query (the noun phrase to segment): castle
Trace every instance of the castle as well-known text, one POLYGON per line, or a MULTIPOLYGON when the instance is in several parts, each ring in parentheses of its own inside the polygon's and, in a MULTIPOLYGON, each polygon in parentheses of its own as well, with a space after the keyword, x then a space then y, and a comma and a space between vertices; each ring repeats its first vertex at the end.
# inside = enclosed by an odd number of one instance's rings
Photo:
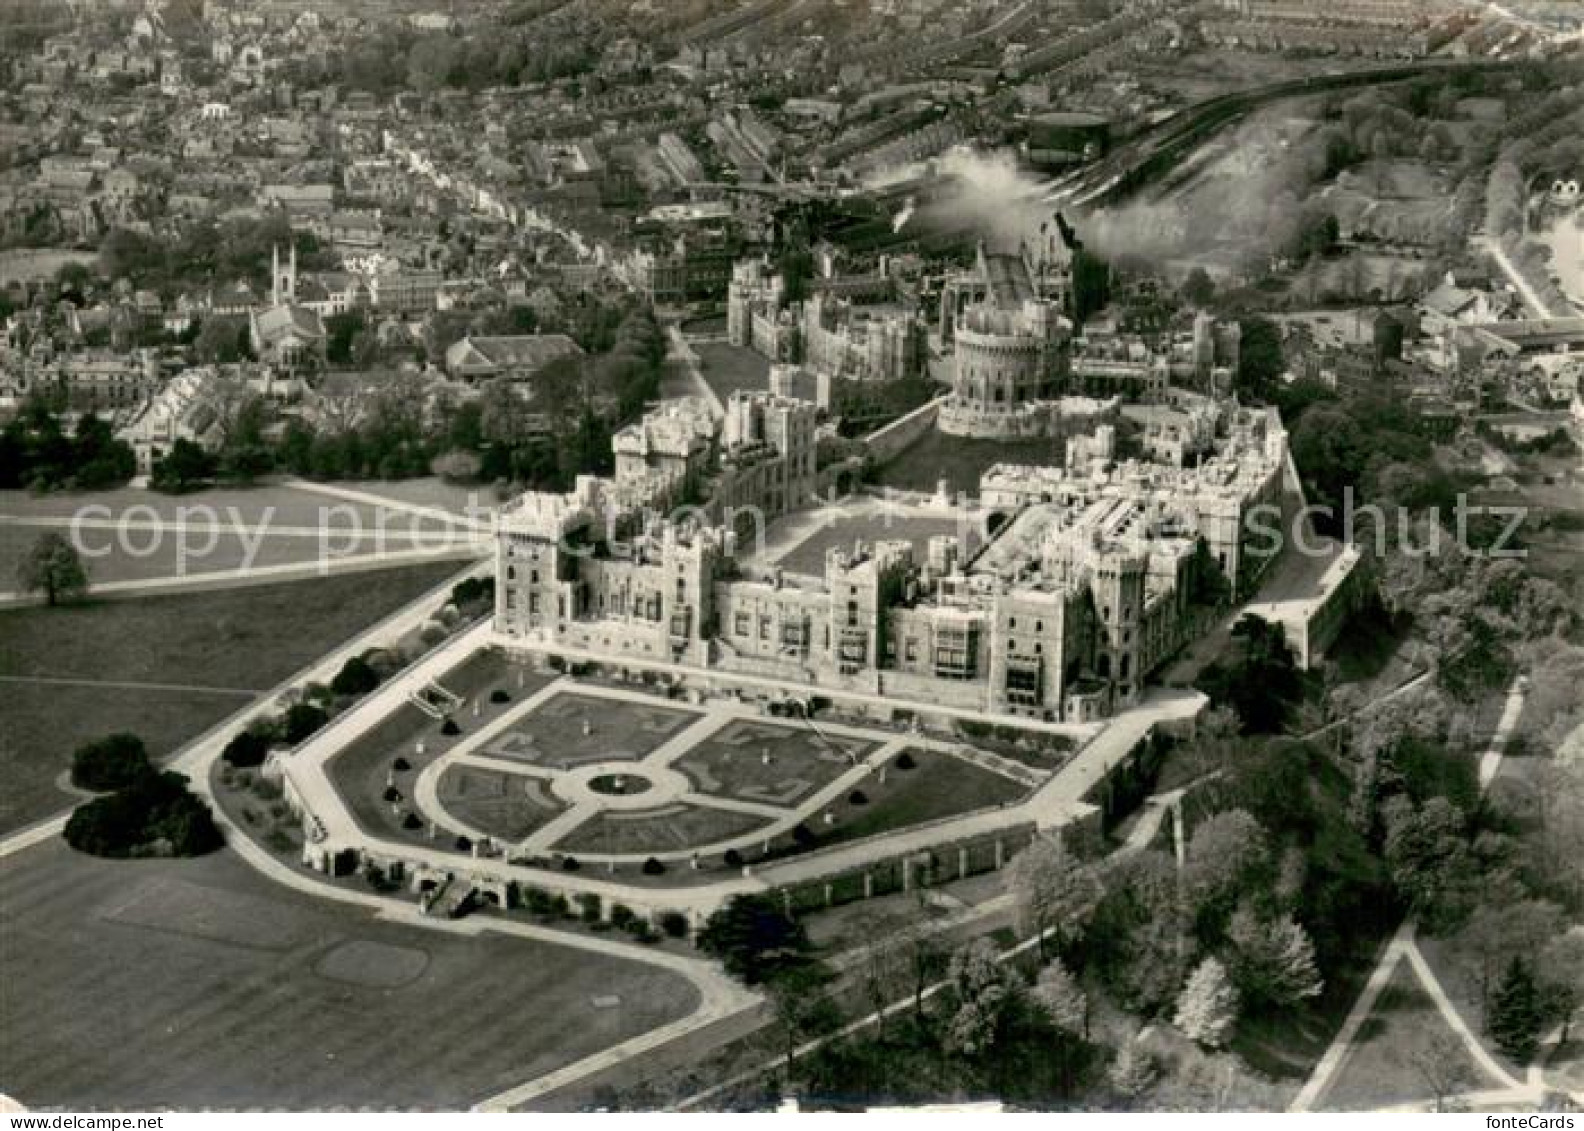
POLYGON ((617 436, 617 478, 582 477, 570 494, 525 494, 499 514, 496 628, 508 641, 543 651, 568 650, 623 663, 669 665, 772 679, 792 688, 844 690, 1046 721, 1091 722, 1137 701, 1146 678, 1188 639, 1198 623, 1192 599, 1206 573, 1220 574, 1236 594, 1250 592, 1271 558, 1249 540, 1249 514, 1264 505, 1286 514, 1298 492, 1278 414, 1214 401, 1204 408, 1207 452, 1194 468, 1114 458, 1111 425, 1068 445, 1065 467, 995 467, 980 484, 987 511, 958 510, 961 534, 830 548, 818 575, 755 567, 740 550, 736 508, 762 507, 772 515, 805 506, 817 485, 812 406, 763 392, 733 395, 723 428, 711 439, 703 410, 668 407, 617 436), (708 497, 689 513, 662 517, 653 506, 688 480, 708 497))
POLYGON ((873 287, 874 294, 838 295, 820 286, 803 302, 788 302, 783 278, 764 259, 753 259, 736 262, 728 289, 727 334, 733 344, 755 350, 775 362, 805 365, 817 373, 833 377, 867 381, 886 381, 917 375, 926 366, 925 326, 910 312, 890 302, 861 300, 883 298, 886 287, 873 287))

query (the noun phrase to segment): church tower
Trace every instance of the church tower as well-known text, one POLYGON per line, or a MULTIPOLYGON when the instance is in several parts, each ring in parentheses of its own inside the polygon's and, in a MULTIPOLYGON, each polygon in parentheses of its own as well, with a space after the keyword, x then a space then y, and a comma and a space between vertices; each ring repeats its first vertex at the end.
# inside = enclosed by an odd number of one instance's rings
POLYGON ((297 256, 294 242, 290 249, 287 267, 283 271, 280 259, 278 245, 272 246, 272 269, 271 300, 272 308, 296 302, 296 290, 297 256))

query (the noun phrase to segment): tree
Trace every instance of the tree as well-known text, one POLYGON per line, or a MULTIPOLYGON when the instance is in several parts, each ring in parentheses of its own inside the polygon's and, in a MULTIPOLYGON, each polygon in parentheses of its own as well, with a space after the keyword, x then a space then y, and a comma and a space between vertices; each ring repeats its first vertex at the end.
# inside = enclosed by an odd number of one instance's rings
POLYGON ((1149 1089, 1159 1074, 1159 1068, 1149 1050, 1135 1036, 1123 1041, 1108 1074, 1108 1078, 1113 1088, 1124 1097, 1131 1099, 1140 1095, 1149 1089))
POLYGON ((1286 369, 1280 330, 1276 324, 1265 318, 1256 316, 1240 320, 1241 334, 1238 353, 1238 366, 1235 380, 1237 391, 1258 398, 1268 397, 1276 388, 1278 379, 1286 369))
POLYGON ((17 567, 16 580, 21 593, 42 592, 48 607, 54 607, 62 602, 80 597, 88 591, 88 577, 78 552, 65 535, 57 531, 46 531, 37 537, 17 567))
POLYGON ((213 479, 218 469, 216 458, 198 444, 184 438, 178 438, 173 444, 170 451, 153 465, 149 486, 163 492, 182 493, 203 485, 213 479))
POLYGON ((1214 815, 1200 823, 1188 844, 1182 874, 1182 886, 1188 911, 1200 922, 1202 933, 1212 940, 1218 934, 1221 924, 1242 895, 1268 878, 1271 868, 1271 854, 1268 837, 1259 822, 1245 809, 1232 809, 1214 815))
POLYGON ((253 726, 239 732, 226 744, 221 756, 226 763, 236 769, 250 769, 263 764, 273 743, 273 734, 269 729, 253 726))
POLYGON ((1569 1041, 1571 1020, 1584 996, 1584 928, 1574 927, 1551 940, 1541 952, 1538 964, 1539 986, 1542 1008, 1547 1020, 1561 1026, 1561 1044, 1569 1041))
POLYGON ((354 696, 367 694, 377 688, 380 682, 380 676, 363 656, 352 656, 343 665, 331 682, 331 688, 337 695, 354 696))
POLYGON ((1007 887, 1014 900, 1017 928, 1022 935, 1039 935, 1041 955, 1045 953, 1045 937, 1047 933, 1055 936, 1058 946, 1080 934, 1083 923, 1099 901, 1101 890, 1095 875, 1067 849, 1059 834, 1049 836, 1037 836, 1015 857, 1007 874, 1007 887))
POLYGON ((1426 1044, 1413 1057, 1413 1067, 1432 1095, 1434 1112, 1445 1112, 1448 1098, 1469 1086, 1471 1082, 1467 1053, 1458 1037, 1451 1032, 1439 1032, 1432 1035, 1426 1044))
POLYGON ((1235 956, 1236 981, 1244 1000, 1280 1007, 1289 1007, 1319 995, 1323 988, 1312 942, 1304 928, 1288 915, 1264 921, 1247 905, 1234 912, 1226 936, 1235 956))
POLYGON ((1533 1057, 1537 1047, 1540 1027, 1544 1019, 1540 994, 1531 966, 1524 958, 1515 956, 1510 962, 1494 997, 1489 1024, 1490 1033, 1500 1049, 1521 1064, 1527 1064, 1533 1057))
POLYGON ((1015 999, 1005 966, 997 961, 994 947, 988 940, 979 939, 953 953, 948 970, 948 979, 954 991, 956 1009, 948 1023, 945 1039, 948 1048, 968 1057, 982 1056, 994 1046, 1003 1018, 1015 999))
POLYGON ((1220 960, 1212 957, 1205 959, 1192 974, 1178 999, 1174 1023, 1189 1038, 1210 1048, 1219 1048, 1225 1044, 1237 1020, 1239 1005, 1239 996, 1220 960))
POLYGON ((76 850, 95 855, 116 858, 139 856, 197 856, 217 849, 224 842, 206 804, 188 789, 188 779, 176 772, 146 773, 124 788, 88 802, 74 810, 65 827, 63 836, 76 850))
POLYGON ((1031 995, 1058 1028, 1085 1039, 1089 1036, 1089 1004, 1087 996, 1076 980, 1059 959, 1055 959, 1039 974, 1031 995))
POLYGON ((282 738, 287 745, 296 746, 305 740, 328 722, 329 716, 323 708, 311 703, 299 702, 288 708, 282 720, 282 738))
POLYGON ((110 792, 130 785, 153 770, 143 741, 135 734, 117 733, 81 746, 72 754, 71 783, 78 788, 95 792, 110 792))
POLYGON ((1195 267, 1186 278, 1180 289, 1181 296, 1185 302, 1200 308, 1206 307, 1215 297, 1215 284, 1203 267, 1195 267))
POLYGON ((756 893, 736 896, 710 917, 696 939, 701 951, 720 958, 727 972, 751 985, 763 983, 779 972, 806 963, 810 944, 803 927, 769 896, 756 893))

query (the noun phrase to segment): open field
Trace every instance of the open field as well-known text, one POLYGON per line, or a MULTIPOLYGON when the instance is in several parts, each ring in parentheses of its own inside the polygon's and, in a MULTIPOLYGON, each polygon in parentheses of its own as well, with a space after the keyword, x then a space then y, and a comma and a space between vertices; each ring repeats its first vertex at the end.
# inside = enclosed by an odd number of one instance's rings
POLYGON ((478 753, 507 760, 554 767, 581 765, 588 762, 636 760, 651 752, 699 717, 694 712, 562 691, 540 705, 478 753))
POLYGON ((703 378, 723 401, 727 400, 732 392, 739 390, 764 390, 768 388, 769 360, 751 350, 724 342, 701 342, 693 347, 698 357, 703 378))
POLYGON ((78 744, 125 729, 142 734, 155 756, 162 757, 247 703, 246 691, 266 689, 456 572, 453 564, 396 568, 379 573, 191 594, 176 594, 48 609, 36 607, 0 611, 0 691, 5 695, 4 726, 0 731, 0 830, 10 831, 51 814, 70 800, 53 785, 78 744))
POLYGON ((117 582, 295 563, 333 562, 345 557, 445 549, 462 530, 442 520, 417 516, 404 510, 364 505, 277 486, 243 490, 213 490, 178 496, 130 490, 77 494, 34 495, 16 491, 0 492, 0 590, 13 587, 17 564, 40 534, 53 528, 71 539, 83 557, 91 583, 117 582), (84 520, 78 529, 69 525, 76 515, 84 520))
POLYGON ((1433 1098, 1431 1077, 1460 1081, 1453 1090, 1461 1091, 1494 1086, 1495 1081, 1487 1081, 1440 1016, 1408 963, 1401 962, 1358 1034, 1358 1043, 1343 1061, 1335 1077, 1316 1105, 1321 1110, 1357 1111, 1433 1098))
POLYGON ((0 1054, 8 1093, 27 1105, 148 1109, 161 1106, 310 1108, 348 1106, 459 1108, 681 1016, 697 1004, 697 992, 680 977, 636 963, 492 933, 470 936, 374 919, 369 913, 272 885, 226 851, 199 860, 118 862, 83 857, 54 841, 0 863, 0 1054))
POLYGON ((781 806, 793 806, 840 776, 857 760, 864 758, 876 748, 876 744, 859 739, 836 736, 826 739, 813 730, 752 722, 734 722, 698 744, 673 765, 691 778, 701 793, 781 806))
POLYGON ((980 543, 978 528, 945 517, 905 512, 897 508, 884 508, 877 514, 838 516, 816 530, 803 542, 776 563, 789 572, 824 576, 826 552, 832 548, 851 549, 856 539, 871 544, 882 540, 909 541, 914 545, 916 559, 923 560, 929 538, 939 535, 955 536, 966 543, 965 556, 971 556, 980 543))
POLYGON ((479 508, 492 508, 500 504, 493 486, 488 484, 467 485, 451 483, 435 477, 425 477, 405 480, 366 480, 332 483, 327 485, 345 488, 403 503, 432 508, 467 517, 469 505, 479 508))
POLYGON ((1008 441, 956 437, 932 430, 878 470, 876 481, 880 486, 933 493, 941 479, 945 479, 952 491, 978 495, 979 481, 984 471, 998 463, 1060 465, 1064 449, 1060 441, 1047 439, 1008 441))

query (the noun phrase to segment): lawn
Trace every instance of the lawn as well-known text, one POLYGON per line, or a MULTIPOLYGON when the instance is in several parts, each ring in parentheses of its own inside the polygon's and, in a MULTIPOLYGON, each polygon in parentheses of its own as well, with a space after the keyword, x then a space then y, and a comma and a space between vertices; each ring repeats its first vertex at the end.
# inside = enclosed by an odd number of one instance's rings
POLYGON ((556 851, 570 854, 589 853, 621 855, 673 852, 720 842, 744 835, 768 823, 766 819, 754 815, 678 803, 666 808, 629 814, 606 812, 580 824, 554 846, 556 851))
POLYGON ((639 760, 699 718, 696 712, 564 691, 541 704, 479 753, 508 760, 555 767, 573 767, 593 762, 639 760))
POLYGON ((388 569, 377 573, 204 592, 87 603, 54 609, 38 607, 0 610, 0 686, 5 691, 5 725, 0 730, 0 830, 9 831, 50 815, 70 800, 53 785, 78 744, 123 729, 142 734, 155 756, 166 756, 212 725, 246 705, 245 690, 268 689, 457 571, 452 563, 388 569), (128 683, 167 685, 169 689, 95 686, 128 683))
POLYGON ((23 1103, 76 1109, 393 1107, 458 1109, 682 1016, 697 1006, 697 992, 679 977, 642 964, 488 932, 470 936, 383 921, 363 911, 270 884, 226 851, 199 860, 115 862, 80 856, 57 841, 0 863, 0 1053, 7 1093, 23 1103))
POLYGON ((832 520, 817 529, 803 542, 778 560, 777 565, 789 572, 824 576, 826 553, 833 548, 851 549, 857 539, 871 545, 882 540, 912 542, 916 560, 923 561, 930 537, 945 535, 957 537, 964 547, 964 558, 970 557, 980 544, 980 534, 976 524, 933 515, 904 512, 894 508, 882 508, 878 514, 834 515, 832 520))
POLYGON ((323 561, 329 564, 343 557, 444 549, 461 530, 441 520, 420 517, 403 510, 382 508, 310 494, 290 487, 274 486, 247 490, 225 489, 175 496, 127 489, 85 494, 34 495, 17 491, 0 492, 0 587, 11 588, 18 563, 41 534, 55 528, 71 539, 80 552, 92 584, 225 571, 248 565, 262 567, 323 561), (80 514, 87 524, 78 529, 54 524, 80 514), (153 525, 182 523, 183 529, 153 525))
POLYGON ((447 766, 441 773, 437 785, 437 794, 444 809, 459 820, 499 841, 517 843, 556 817, 565 807, 552 796, 544 780, 465 764, 447 766))
POLYGON ((880 486, 933 493, 941 479, 947 480, 950 490, 978 497, 981 474, 997 463, 1061 465, 1064 449, 1061 441, 1046 439, 1004 441, 958 437, 932 430, 880 468, 875 481, 880 486))
POLYGON ((948 754, 926 749, 906 750, 916 764, 911 770, 901 770, 894 759, 887 768, 885 782, 872 774, 854 790, 868 800, 854 805, 851 794, 838 800, 828 809, 837 820, 827 827, 822 818, 805 822, 817 839, 806 847, 816 848, 886 833, 923 823, 1018 801, 1029 791, 1026 786, 948 754))
POLYGON ((1460 1080, 1455 1090, 1470 1090, 1492 1086, 1441 1017, 1408 963, 1401 962, 1358 1034, 1358 1043, 1347 1055, 1316 1106, 1323 1110, 1354 1111, 1433 1099, 1433 1080, 1460 1080))
POLYGON ((749 349, 724 342, 700 342, 693 347, 699 359, 701 374, 706 382, 722 401, 727 400, 732 392, 739 390, 768 390, 769 361, 761 355, 749 349))
POLYGON ((780 806, 792 807, 831 782, 876 748, 873 742, 841 736, 824 737, 815 730, 739 720, 703 740, 673 765, 694 782, 701 793, 780 806))

